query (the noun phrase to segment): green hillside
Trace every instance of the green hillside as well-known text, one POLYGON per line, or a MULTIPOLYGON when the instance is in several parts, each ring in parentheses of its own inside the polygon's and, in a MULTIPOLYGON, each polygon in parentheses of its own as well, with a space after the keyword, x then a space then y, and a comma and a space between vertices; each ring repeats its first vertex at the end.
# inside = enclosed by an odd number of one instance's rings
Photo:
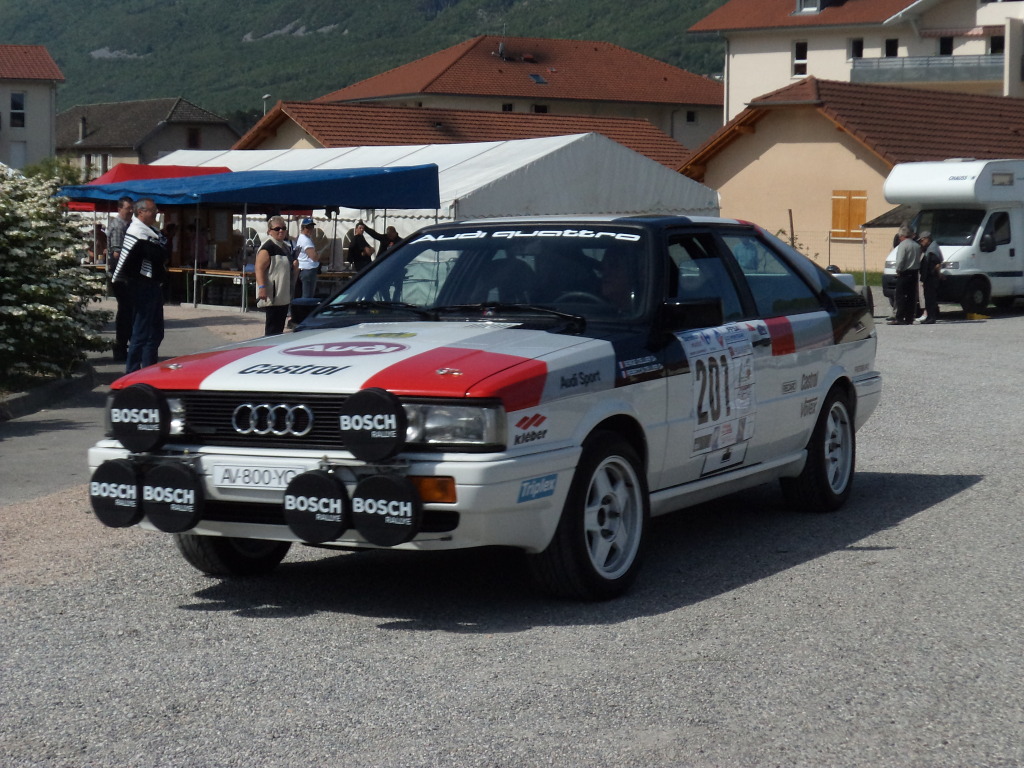
POLYGON ((605 40, 701 74, 713 74, 722 70, 722 44, 716 40, 697 40, 684 30, 725 0, 637 0, 626 5, 619 0, 374 0, 358 3, 341 0, 305 0, 301 4, 279 0, 133 0, 129 3, 104 0, 34 0, 30 4, 8 1, 0 2, 0 19, 6 43, 45 45, 67 78, 57 93, 60 111, 77 104, 179 96, 219 114, 239 120, 263 113, 262 95, 270 93, 269 105, 279 100, 308 100, 480 34, 605 40))

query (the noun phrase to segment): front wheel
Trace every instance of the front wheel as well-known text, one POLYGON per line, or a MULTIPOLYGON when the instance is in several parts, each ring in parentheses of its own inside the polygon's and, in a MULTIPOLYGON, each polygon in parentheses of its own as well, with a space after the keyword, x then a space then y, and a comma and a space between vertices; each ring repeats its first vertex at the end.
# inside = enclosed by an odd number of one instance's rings
POLYGON ((961 305, 965 313, 981 313, 988 305, 990 296, 988 284, 983 279, 975 278, 970 281, 961 299, 961 305))
POLYGON ((649 513, 648 491, 641 461, 632 446, 613 432, 595 432, 584 442, 582 455, 574 475, 558 527, 550 544, 542 553, 528 556, 531 574, 539 587, 551 595, 589 600, 604 600, 621 595, 632 583, 639 568, 649 513))
POLYGON ((182 533, 174 535, 175 544, 185 560, 199 571, 212 576, 237 577, 262 575, 270 572, 276 568, 290 549, 291 542, 225 537, 216 537, 182 533))
POLYGON ((782 478, 780 482, 785 498, 790 505, 798 509, 822 512, 834 511, 843 505, 851 492, 855 465, 855 434, 850 403, 847 395, 839 389, 834 389, 829 392, 807 446, 807 458, 803 471, 796 478, 782 478))

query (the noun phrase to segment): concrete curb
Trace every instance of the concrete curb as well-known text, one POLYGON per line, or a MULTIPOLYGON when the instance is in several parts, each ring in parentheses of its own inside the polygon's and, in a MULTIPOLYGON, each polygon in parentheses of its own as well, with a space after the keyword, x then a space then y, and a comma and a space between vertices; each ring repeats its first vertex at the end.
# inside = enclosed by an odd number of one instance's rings
POLYGON ((96 374, 94 367, 87 361, 78 364, 75 372, 69 377, 48 382, 25 392, 14 393, 0 399, 0 421, 10 420, 37 412, 79 393, 92 390, 95 386, 96 374))

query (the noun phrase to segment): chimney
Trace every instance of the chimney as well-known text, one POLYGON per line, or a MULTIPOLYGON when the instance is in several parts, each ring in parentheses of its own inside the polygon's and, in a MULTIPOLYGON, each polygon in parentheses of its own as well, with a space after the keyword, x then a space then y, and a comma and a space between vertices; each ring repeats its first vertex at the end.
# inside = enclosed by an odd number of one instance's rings
POLYGON ((79 118, 79 132, 78 140, 79 142, 83 141, 86 137, 87 133, 87 121, 85 115, 79 118))

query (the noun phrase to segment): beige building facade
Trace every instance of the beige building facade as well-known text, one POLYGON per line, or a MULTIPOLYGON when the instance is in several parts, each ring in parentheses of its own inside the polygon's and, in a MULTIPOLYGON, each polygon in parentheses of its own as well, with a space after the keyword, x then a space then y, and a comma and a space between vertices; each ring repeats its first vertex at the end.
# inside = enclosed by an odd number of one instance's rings
POLYGON ((1024 2, 961 0, 848 0, 836 2, 813 0, 731 0, 690 29, 695 32, 715 32, 726 39, 725 74, 725 121, 731 119, 759 95, 776 90, 810 75, 823 79, 868 84, 881 84, 988 95, 1024 97, 1024 79, 1020 64, 1024 49, 1024 2), (767 9, 777 8, 773 16, 767 9))

